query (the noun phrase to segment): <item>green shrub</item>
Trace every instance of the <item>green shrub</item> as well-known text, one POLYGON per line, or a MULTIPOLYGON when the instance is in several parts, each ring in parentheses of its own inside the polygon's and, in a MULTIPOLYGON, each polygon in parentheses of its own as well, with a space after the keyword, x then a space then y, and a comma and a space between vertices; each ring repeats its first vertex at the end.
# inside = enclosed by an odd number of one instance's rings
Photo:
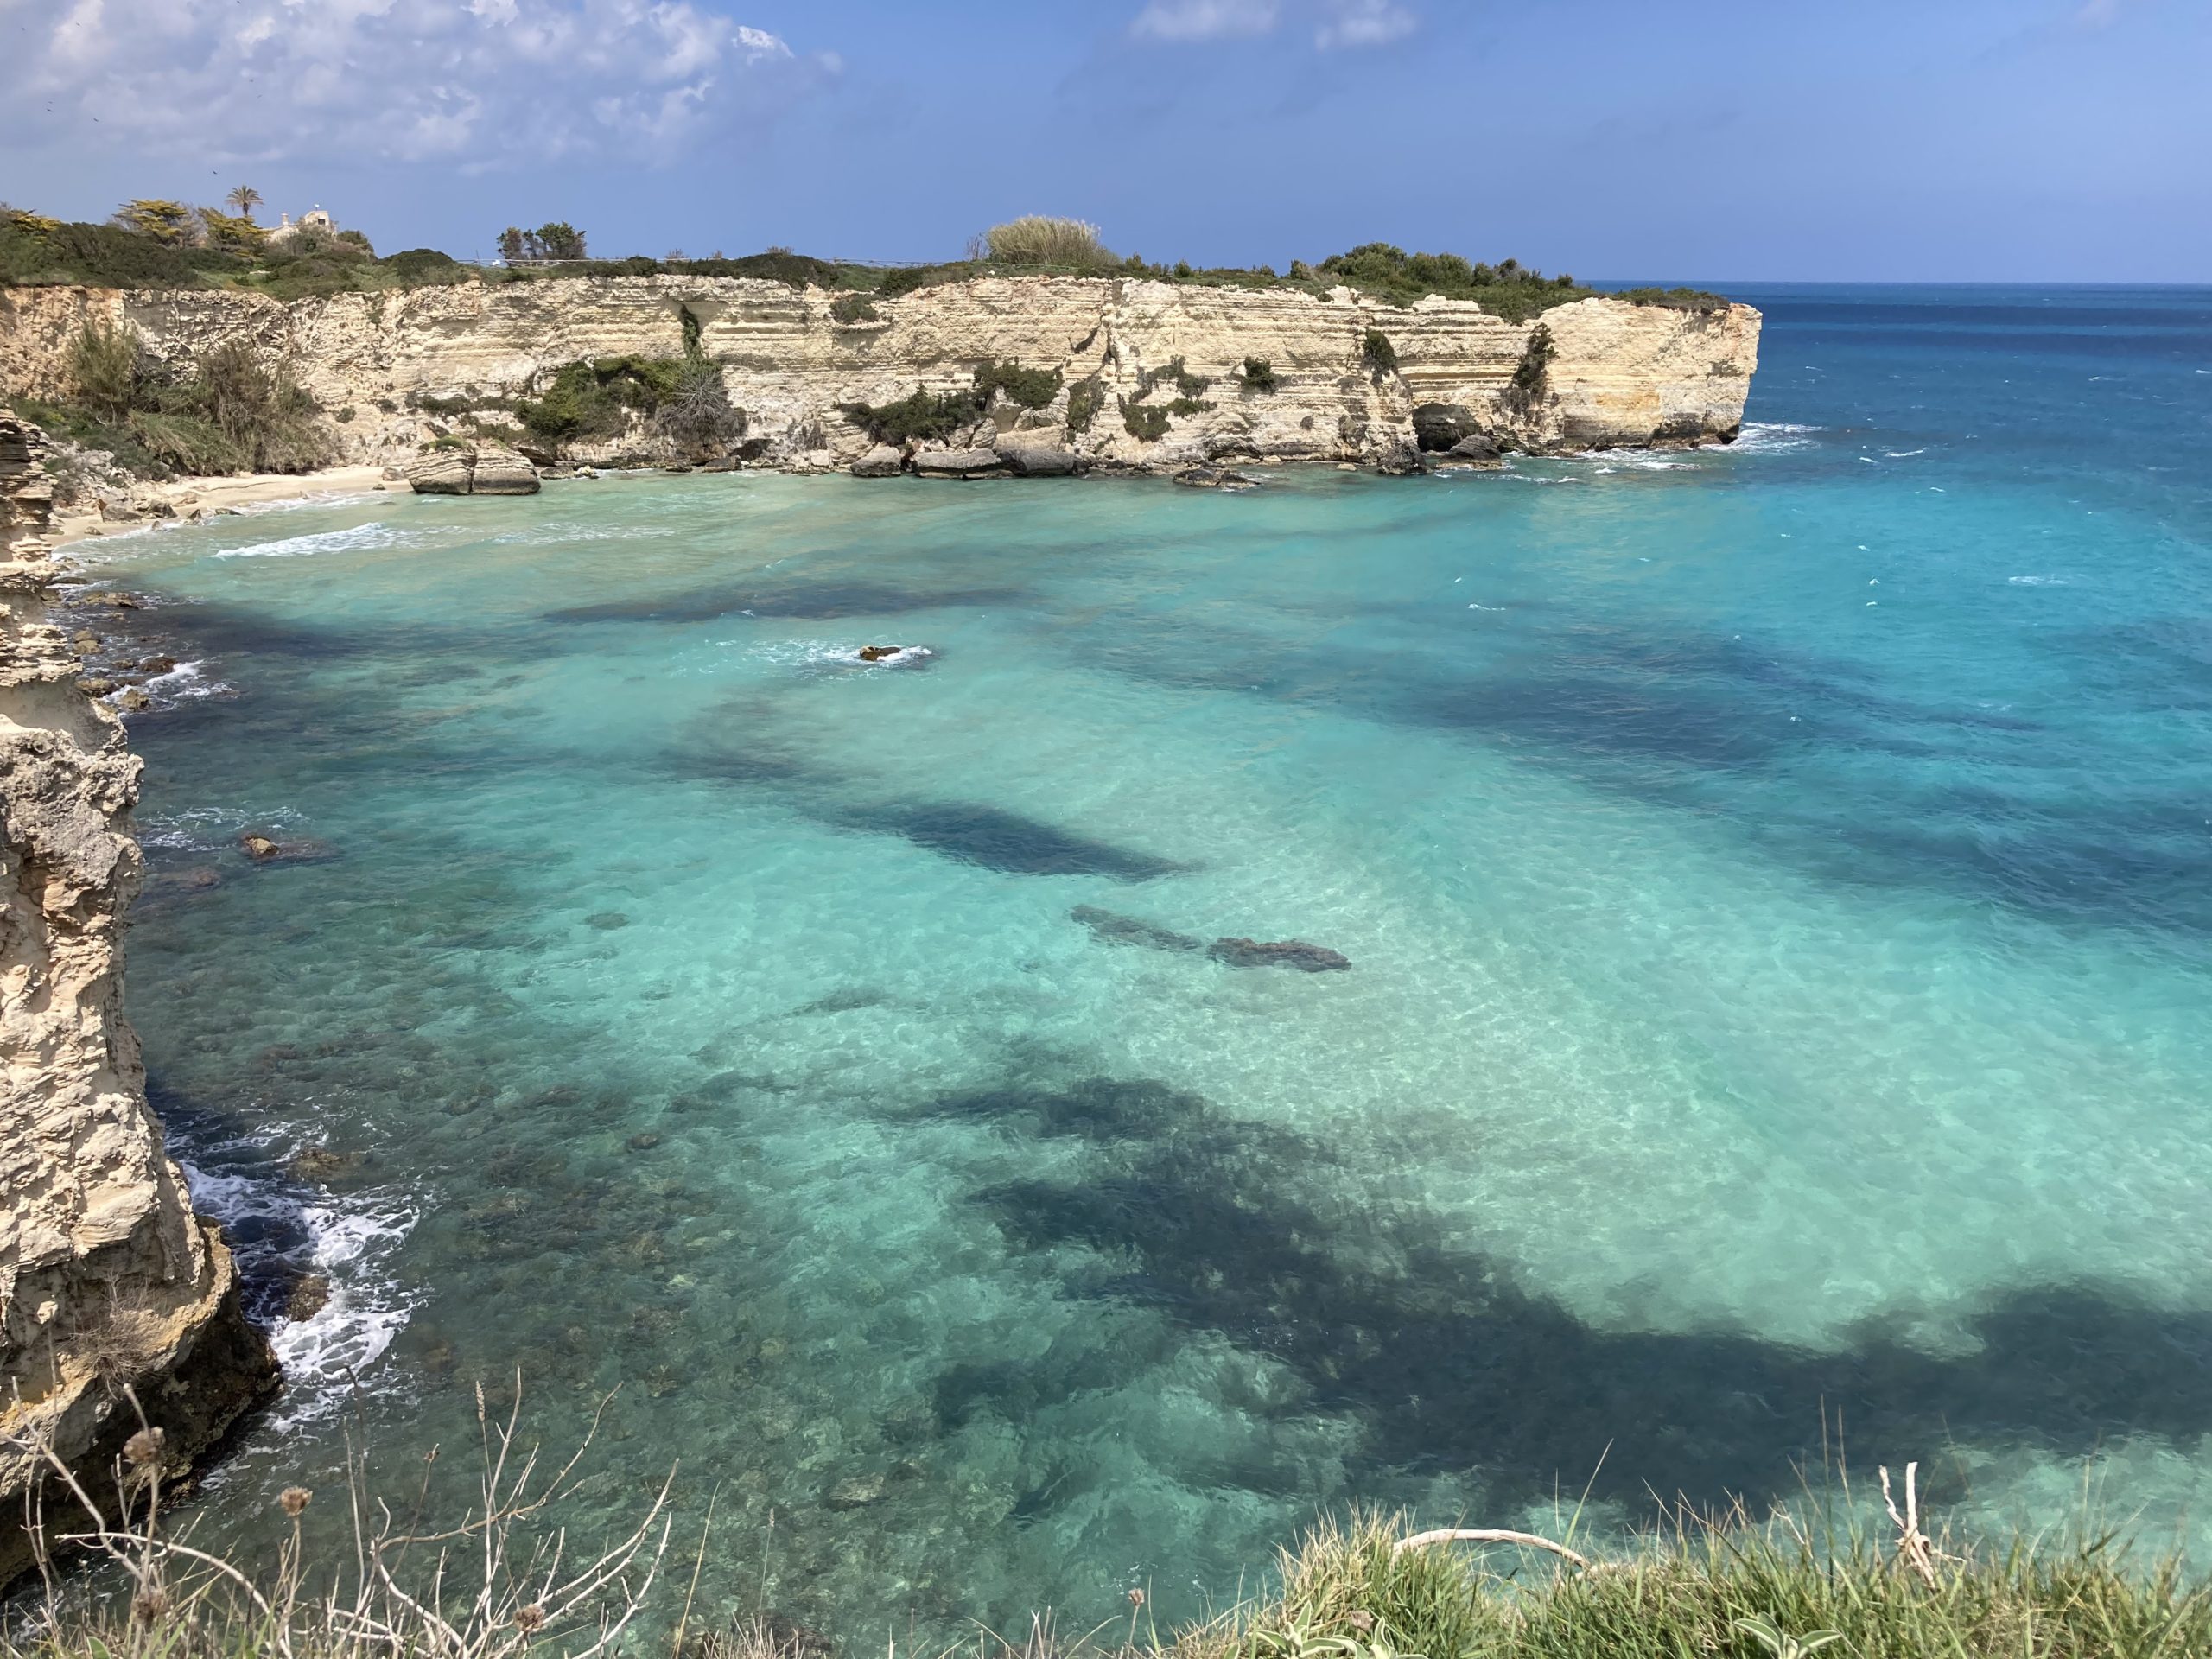
POLYGON ((1247 357, 1243 365, 1243 381, 1248 390, 1261 393, 1273 393, 1279 390, 1280 379, 1268 359, 1247 357))
POLYGON ((334 418, 340 423, 351 423, 356 417, 356 408, 349 404, 340 409, 334 418))
POLYGON ((1114 256, 1101 245, 1098 226, 1075 219, 1028 215, 994 226, 979 239, 987 258, 1002 264, 1089 270, 1103 268, 1116 263, 1114 256))
POLYGON ((114 226, 56 222, 26 214, 0 218, 0 283, 13 285, 80 285, 130 289, 185 289, 207 286, 210 276, 246 270, 244 260, 218 250, 171 247, 114 226))
POLYGON ((1511 380, 1512 386, 1524 394, 1533 395, 1545 385, 1549 365, 1556 356, 1557 347, 1548 325, 1539 321, 1531 332, 1511 380))
POLYGON ((628 429, 633 411, 650 418, 663 404, 677 399, 684 391, 686 377, 694 368, 685 359, 613 356, 568 363, 556 369, 552 383, 539 398, 518 400, 513 410, 528 430, 546 440, 612 438, 628 429))
POLYGON ((223 341, 201 356, 179 401, 227 439, 250 470, 292 474, 311 470, 328 461, 334 449, 313 401, 302 389, 264 364, 254 348, 243 339, 223 341))
POLYGON ((877 406, 855 402, 838 405, 842 414, 868 432, 875 442, 899 446, 911 442, 943 441, 962 428, 973 423, 981 416, 981 406, 974 391, 957 391, 931 395, 918 387, 909 397, 890 404, 877 406))
POLYGON ((860 293, 842 293, 833 297, 830 306, 831 316, 838 323, 849 326, 877 321, 880 315, 868 296, 860 293))
POLYGON ((1195 376, 1188 372, 1185 357, 1179 355, 1160 368, 1139 372, 1137 398, 1147 398, 1156 386, 1163 383, 1173 382, 1183 399, 1196 399, 1211 385, 1211 378, 1195 376))
POLYGON ((1055 399, 1063 384, 1063 376, 1058 370, 1023 369, 1012 360, 986 365, 976 372, 976 385, 979 408, 988 408, 994 391, 1003 391, 1011 401, 1031 410, 1045 408, 1055 399))
POLYGON ((1377 374, 1395 372, 1398 369, 1399 360, 1393 343, 1382 330, 1371 327, 1364 332, 1362 346, 1362 359, 1370 371, 1377 374))
POLYGON ((412 286, 458 283, 467 279, 467 270, 447 254, 428 247, 411 249, 390 256, 380 262, 403 284, 412 286))
POLYGON ((1131 404, 1123 405, 1124 428, 1133 435, 1147 443, 1158 442, 1166 435, 1170 425, 1170 410, 1166 408, 1131 404))
POLYGON ((1103 403, 1105 393, 1102 380, 1095 375, 1076 385, 1070 392, 1066 425, 1071 432, 1081 434, 1089 430, 1103 403))
POLYGON ((1592 290, 1575 285, 1572 278, 1546 278, 1537 270, 1510 257, 1494 265, 1471 262, 1457 254, 1408 253, 1393 245, 1371 242, 1322 261, 1316 277, 1347 283, 1399 306, 1408 305, 1429 294, 1472 301, 1508 321, 1522 321, 1549 307, 1588 296, 1592 290))
POLYGON ((138 337, 133 333, 96 320, 86 323, 71 344, 70 378, 77 400, 101 421, 122 422, 138 401, 145 377, 138 337))
POLYGON ((1654 306, 1700 314, 1711 314, 1726 311, 1730 303, 1724 296, 1707 291, 1681 287, 1667 289, 1652 287, 1643 287, 1623 291, 1611 296, 1627 300, 1639 306, 1654 306))

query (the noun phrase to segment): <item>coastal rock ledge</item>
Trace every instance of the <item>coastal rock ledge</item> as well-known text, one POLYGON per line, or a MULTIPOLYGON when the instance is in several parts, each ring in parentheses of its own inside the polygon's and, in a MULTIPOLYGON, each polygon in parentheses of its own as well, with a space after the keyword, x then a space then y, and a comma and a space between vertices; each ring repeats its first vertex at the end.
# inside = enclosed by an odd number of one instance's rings
MULTIPOLYGON (((168 1475, 180 1476, 277 1382, 267 1340, 245 1319, 232 1257, 213 1226, 192 1213, 182 1177, 147 1105, 138 1044, 121 1010, 124 917, 143 871, 129 821, 142 770, 115 715, 84 693, 65 631, 47 620, 53 597, 43 540, 48 498, 35 430, 0 407, 0 1046, 5 1109, 0 1111, 0 1585, 34 1565, 24 1500, 47 1473, 31 1446, 48 1446, 99 1502, 115 1501, 108 1468, 141 1423, 124 1391, 162 1433, 159 1454, 168 1475)), ((48 1492, 44 1510, 57 1519, 69 1513, 48 1492)))

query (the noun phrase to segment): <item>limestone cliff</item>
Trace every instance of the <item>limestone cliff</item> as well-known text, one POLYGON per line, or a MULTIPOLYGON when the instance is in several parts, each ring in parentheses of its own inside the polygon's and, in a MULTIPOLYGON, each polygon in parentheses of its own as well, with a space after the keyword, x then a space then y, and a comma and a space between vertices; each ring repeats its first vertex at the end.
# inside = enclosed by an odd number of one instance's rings
MULTIPOLYGON (((1220 288, 1132 278, 985 277, 870 301, 873 317, 839 321, 830 293, 760 280, 662 276, 479 283, 291 302, 230 292, 131 292, 66 289, 0 290, 0 395, 45 393, 65 383, 68 340, 93 315, 134 328, 155 355, 181 365, 219 340, 243 335, 285 364, 334 416, 351 460, 395 461, 441 435, 517 429, 505 405, 543 391, 559 365, 583 358, 679 355, 690 338, 721 368, 730 399, 746 416, 745 459, 803 471, 848 467, 872 448, 842 407, 971 387, 979 365, 1008 359, 1060 374, 1060 391, 1045 409, 1021 409, 1000 394, 988 421, 949 440, 954 448, 995 446, 1005 432, 1065 446, 1102 469, 1173 470, 1198 462, 1254 458, 1388 464, 1471 433, 1535 451, 1729 441, 1738 429, 1757 355, 1761 316, 1742 304, 1702 312, 1591 297, 1543 313, 1554 353, 1535 384, 1517 384, 1536 324, 1508 322, 1471 302, 1432 297, 1402 309, 1340 287, 1324 297, 1297 289, 1220 288), (1248 385, 1241 372, 1248 358, 1270 365, 1273 389, 1248 385), (1377 367, 1365 345, 1371 330, 1387 339, 1396 365, 1377 367), (1160 378, 1179 359, 1188 391, 1160 378)), ((575 452, 588 461, 651 454, 633 441, 575 452)))
POLYGON ((141 857, 129 825, 141 771, 115 716, 81 691, 64 630, 45 620, 53 597, 41 538, 50 493, 38 469, 35 433, 0 408, 0 1584, 31 1563, 22 1525, 25 1492, 43 1473, 29 1445, 48 1444, 104 1498, 114 1491, 105 1470, 139 1422, 122 1393, 130 1388, 149 1422, 163 1430, 162 1460, 180 1472, 276 1381, 266 1342, 244 1319, 232 1257, 213 1227, 196 1217, 146 1102, 137 1043, 121 1011, 124 916, 141 878, 141 857))

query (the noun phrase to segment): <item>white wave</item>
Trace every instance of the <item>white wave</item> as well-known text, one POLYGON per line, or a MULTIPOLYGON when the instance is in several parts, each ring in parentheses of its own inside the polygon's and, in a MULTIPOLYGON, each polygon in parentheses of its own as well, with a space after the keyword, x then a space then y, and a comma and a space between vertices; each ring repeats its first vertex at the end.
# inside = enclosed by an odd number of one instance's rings
POLYGON ((305 1233, 305 1243, 284 1250, 268 1246, 257 1262, 250 1245, 241 1245, 241 1257, 249 1271, 320 1274, 328 1281, 328 1300, 307 1320, 282 1322, 268 1333, 289 1383, 271 1426, 281 1429, 345 1408, 353 1383, 382 1358, 414 1311, 391 1263, 420 1217, 412 1202, 387 1190, 299 1200, 293 1185, 272 1175, 209 1172, 181 1158, 194 1208, 221 1223, 232 1239, 270 1239, 305 1233))
POLYGON ((210 849, 232 843, 249 829, 283 830, 302 823, 302 817, 295 808, 281 807, 264 811, 213 807, 188 809, 172 813, 147 815, 137 819, 136 834, 142 846, 181 849, 210 849))
POLYGON ((2071 579, 2057 575, 2028 575, 2009 576, 2007 580, 2009 584, 2035 587, 2058 586, 2072 586, 2071 579))
POLYGON ((1471 602, 1467 605, 1466 609, 1495 613, 1502 613, 1508 607, 1487 606, 1471 602))
POLYGON ((225 682, 207 677, 204 661, 181 662, 168 671, 148 678, 142 687, 159 707, 168 707, 183 701, 234 694, 235 689, 225 682))
POLYGON ((1888 458, 1896 459, 1912 458, 1927 453, 1927 448, 1924 447, 1909 451, 1887 451, 1884 452, 1888 458))
POLYGON ((666 538, 677 532, 671 529, 639 526, 598 526, 581 524, 553 524, 512 531, 489 538, 489 545, 556 545, 571 543, 639 541, 666 538))
POLYGON ((1857 458, 1866 464, 1879 465, 1878 461, 1872 457, 1862 454, 1857 458))
POLYGON ((1732 452, 1757 454, 1792 452, 1813 447, 1811 435, 1823 429, 1816 426, 1799 423, 1745 423, 1734 443, 1727 448, 1732 452))
POLYGON ((216 558, 251 557, 294 557, 407 545, 418 538, 378 520, 367 524, 346 529, 312 533, 218 551, 216 558))
POLYGON ((1681 470, 1700 470, 1700 464, 1694 461, 1670 458, 1645 450, 1628 449, 1607 449, 1590 451, 1583 459, 1601 464, 1592 469, 1599 472, 1610 472, 1620 467, 1648 471, 1681 470))

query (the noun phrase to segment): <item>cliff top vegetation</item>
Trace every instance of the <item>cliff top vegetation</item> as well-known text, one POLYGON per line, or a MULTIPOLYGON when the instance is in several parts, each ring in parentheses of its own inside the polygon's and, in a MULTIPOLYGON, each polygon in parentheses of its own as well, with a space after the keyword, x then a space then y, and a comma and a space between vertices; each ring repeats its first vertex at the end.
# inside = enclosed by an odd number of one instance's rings
MULTIPOLYGON (((296 232, 279 245, 244 215, 152 200, 129 203, 107 225, 61 221, 0 205, 0 286, 80 285, 149 289, 224 289, 265 293, 280 299, 454 283, 544 281, 553 276, 686 276, 750 277, 852 295, 855 318, 867 319, 860 302, 988 276, 1036 274, 1132 277, 1198 286, 1325 293, 1344 285, 1399 307, 1433 295, 1472 301, 1510 321, 1524 321, 1554 306, 1590 297, 1599 290, 1508 258, 1491 264, 1451 254, 1410 253, 1390 244, 1370 243, 1312 264, 1294 259, 1282 273, 1271 267, 1203 268, 1116 255, 1100 241, 1098 228, 1077 220, 1031 215, 994 227, 973 240, 964 258, 932 264, 886 266, 821 259, 779 247, 745 257, 585 258, 585 234, 562 222, 527 232, 509 227, 499 238, 517 263, 474 267, 427 247, 379 258, 357 232, 296 232)), ((1639 303, 1705 311, 1726 307, 1721 296, 1688 289, 1637 289, 1620 296, 1639 303)))

